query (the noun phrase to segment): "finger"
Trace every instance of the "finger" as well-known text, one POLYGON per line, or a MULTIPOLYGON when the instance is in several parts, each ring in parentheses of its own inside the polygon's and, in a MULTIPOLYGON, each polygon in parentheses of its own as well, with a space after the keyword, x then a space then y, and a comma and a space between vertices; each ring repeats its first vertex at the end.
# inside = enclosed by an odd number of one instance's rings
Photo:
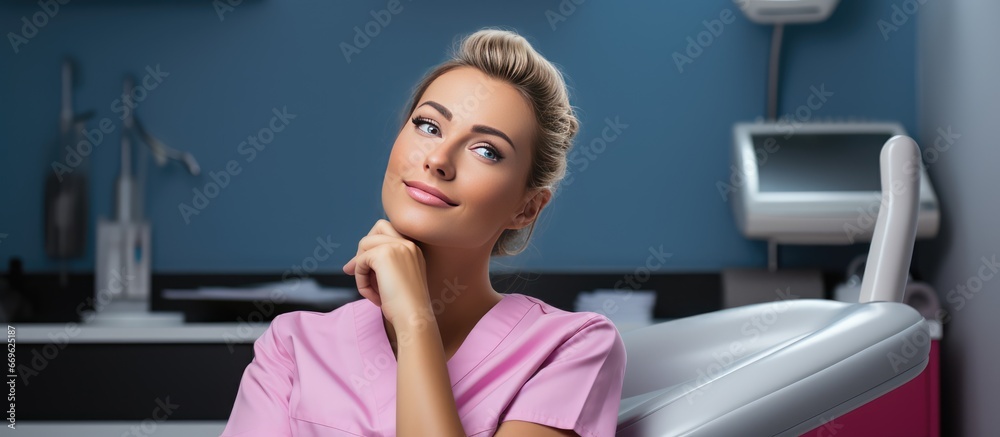
POLYGON ((363 291, 359 289, 359 294, 361 294, 363 298, 367 299, 380 308, 382 306, 380 296, 376 293, 373 292, 368 289, 363 291))
POLYGON ((375 235, 369 235, 363 238, 359 241, 357 254, 343 266, 342 270, 348 274, 353 274, 354 265, 352 263, 357 257, 365 252, 383 244, 396 242, 400 239, 387 235, 377 234, 375 235))
POLYGON ((381 244, 382 240, 381 237, 386 237, 398 239, 406 239, 394 229, 388 221, 384 220, 379 220, 373 227, 366 236, 359 241, 359 246, 356 255, 362 253, 365 249, 369 249, 375 245, 381 244), (371 243, 365 244, 366 239, 371 243), (376 237, 374 239, 368 237, 376 237))
POLYGON ((367 263, 368 261, 364 255, 360 255, 354 258, 354 274, 357 287, 360 290, 368 288, 369 284, 367 276, 371 269, 367 263))
MULTIPOLYGON (((391 232, 395 232, 394 228, 392 228, 390 224, 391 231, 387 231, 383 222, 388 223, 388 221, 383 219, 379 219, 372 227, 366 235, 366 237, 376 235, 392 235, 391 232)), ((359 255, 364 251, 359 241, 359 246, 355 256, 359 255)), ((399 236, 397 231, 395 236, 399 236)), ((361 239, 364 240, 364 237, 361 239)))
POLYGON ((370 252, 355 258, 355 275, 357 287, 360 294, 370 300, 378 306, 381 306, 381 299, 374 278, 375 273, 370 264, 372 257, 368 255, 370 252))
POLYGON ((371 249, 382 244, 400 242, 399 238, 394 236, 382 234, 376 234, 372 235, 368 235, 359 240, 358 244, 359 248, 358 254, 371 249))
POLYGON ((373 301, 377 306, 381 307, 382 303, 381 295, 380 291, 380 287, 378 286, 377 275, 371 274, 369 276, 371 283, 371 287, 374 291, 373 296, 374 300, 373 301))
POLYGON ((384 219, 379 219, 373 227, 372 230, 375 234, 379 234, 392 236, 398 238, 410 240, 408 238, 399 233, 389 221, 384 219))

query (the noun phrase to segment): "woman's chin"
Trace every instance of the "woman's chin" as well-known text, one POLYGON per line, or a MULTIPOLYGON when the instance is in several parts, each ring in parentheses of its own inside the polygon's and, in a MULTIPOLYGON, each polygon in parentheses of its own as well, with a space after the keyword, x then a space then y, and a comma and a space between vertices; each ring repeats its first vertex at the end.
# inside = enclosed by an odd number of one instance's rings
POLYGON ((478 244, 486 244, 487 242, 476 243, 476 238, 467 234, 460 234, 456 231, 464 228, 460 225, 422 216, 418 214, 404 214, 399 216, 386 214, 394 229, 407 239, 418 243, 423 247, 429 246, 445 248, 462 249, 476 249, 478 244))
POLYGON ((441 243, 443 239, 447 237, 448 225, 439 219, 435 219, 419 212, 407 211, 401 214, 395 214, 387 213, 387 216, 394 229, 405 237, 413 241, 421 242, 429 244, 441 243))

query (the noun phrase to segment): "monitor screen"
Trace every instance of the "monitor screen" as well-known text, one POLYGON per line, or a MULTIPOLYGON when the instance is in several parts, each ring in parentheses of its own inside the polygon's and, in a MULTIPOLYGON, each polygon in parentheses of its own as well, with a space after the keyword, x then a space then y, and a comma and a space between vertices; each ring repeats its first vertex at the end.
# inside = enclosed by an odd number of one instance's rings
POLYGON ((883 145, 893 134, 887 133, 796 133, 786 138, 785 134, 751 134, 757 162, 759 192, 814 192, 837 191, 881 191, 879 157, 883 145))

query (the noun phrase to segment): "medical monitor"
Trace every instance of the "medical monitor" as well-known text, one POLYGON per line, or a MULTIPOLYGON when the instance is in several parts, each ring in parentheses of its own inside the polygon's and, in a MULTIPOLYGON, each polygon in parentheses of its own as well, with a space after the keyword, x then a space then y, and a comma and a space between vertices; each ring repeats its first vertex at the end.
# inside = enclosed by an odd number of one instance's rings
MULTIPOLYGON (((737 123, 734 127, 731 171, 729 180, 718 185, 719 193, 730 202, 739 229, 747 238, 768 240, 784 244, 847 244, 870 241, 882 199, 879 156, 883 145, 891 136, 907 134, 899 123, 799 123, 780 121, 761 123, 737 123)), ((939 214, 936 197, 922 163, 914 163, 913 171, 921 176, 917 233, 917 238, 933 237, 938 230, 939 214)))

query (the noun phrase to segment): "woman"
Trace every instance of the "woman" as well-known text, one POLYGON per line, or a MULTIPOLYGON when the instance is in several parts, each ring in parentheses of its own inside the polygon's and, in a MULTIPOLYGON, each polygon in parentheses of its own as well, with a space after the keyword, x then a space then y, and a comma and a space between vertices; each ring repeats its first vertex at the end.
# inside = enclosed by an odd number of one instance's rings
POLYGON ((513 255, 524 249, 537 218, 565 174, 566 156, 579 127, 560 72, 516 33, 489 27, 466 37, 452 59, 431 71, 416 87, 404 123, 392 148, 382 188, 383 207, 389 220, 379 220, 359 243, 357 253, 342 269, 355 277, 362 298, 327 313, 300 311, 278 315, 255 344, 255 358, 246 368, 224 436, 527 436, 613 436, 625 370, 625 348, 616 328, 605 316, 590 312, 566 312, 524 294, 500 294, 491 287, 488 269, 491 255, 513 255))

